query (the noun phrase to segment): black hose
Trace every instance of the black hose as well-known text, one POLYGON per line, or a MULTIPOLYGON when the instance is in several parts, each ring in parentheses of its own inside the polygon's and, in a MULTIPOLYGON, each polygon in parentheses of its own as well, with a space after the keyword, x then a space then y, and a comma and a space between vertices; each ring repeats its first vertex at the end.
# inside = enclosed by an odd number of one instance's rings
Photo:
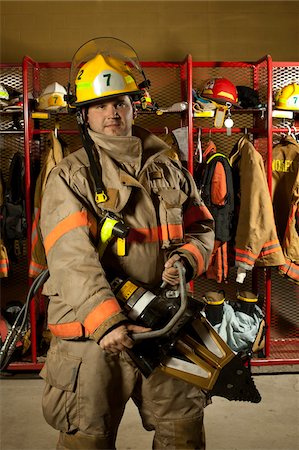
POLYGON ((40 288, 45 282, 49 276, 49 271, 50 270, 46 269, 38 275, 31 285, 27 295, 26 301, 17 316, 10 330, 7 335, 3 345, 0 351, 0 371, 3 371, 7 366, 15 350, 18 341, 21 334, 26 323, 30 303, 40 288), (21 322, 20 326, 19 324, 20 320, 21 322))

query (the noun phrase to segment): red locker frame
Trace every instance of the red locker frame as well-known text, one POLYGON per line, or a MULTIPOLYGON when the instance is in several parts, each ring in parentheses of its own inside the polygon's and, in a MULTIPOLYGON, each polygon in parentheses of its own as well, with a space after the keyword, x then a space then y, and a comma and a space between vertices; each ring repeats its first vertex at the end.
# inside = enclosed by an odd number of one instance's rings
MULTIPOLYGON (((265 110, 267 127, 262 129, 258 120, 246 128, 256 136, 266 138, 262 141, 261 150, 267 157, 267 174, 270 192, 271 188, 272 137, 274 133, 288 132, 288 128, 281 126, 273 126, 272 113, 273 72, 290 68, 296 71, 299 67, 299 63, 273 63, 271 56, 266 56, 255 63, 237 62, 194 62, 191 55, 187 55, 183 62, 141 62, 152 82, 151 94, 154 100, 158 102, 159 106, 169 106, 179 101, 188 101, 188 110, 179 114, 170 113, 159 116, 152 113, 141 113, 141 126, 144 120, 155 133, 162 133, 180 126, 188 126, 189 140, 189 153, 188 168, 193 174, 194 139, 196 132, 195 121, 192 110, 192 89, 197 70, 205 70, 206 75, 218 75, 223 76, 227 73, 239 73, 239 78, 243 78, 242 72, 250 72, 250 86, 261 91, 266 104, 265 110)), ((29 111, 29 92, 38 95, 45 86, 51 82, 58 81, 66 86, 68 80, 66 75, 70 66, 70 62, 58 63, 38 63, 28 56, 25 56, 22 63, 24 106, 24 149, 26 173, 25 179, 26 201, 26 215, 28 227, 27 239, 28 247, 28 263, 30 259, 31 239, 31 193, 32 188, 30 170, 31 146, 33 137, 37 135, 44 135, 53 129, 53 121, 47 126, 35 129, 29 111)), ((266 269, 262 275, 262 282, 265 286, 267 332, 266 339, 265 357, 253 360, 252 365, 260 366, 265 365, 290 365, 299 363, 299 352, 298 348, 299 340, 298 333, 293 337, 280 336, 272 338, 272 332, 275 327, 276 323, 271 314, 271 298, 272 278, 270 269, 266 269)), ((14 362, 9 365, 9 370, 40 370, 44 362, 39 362, 37 355, 36 307, 33 301, 30 310, 31 332, 31 362, 14 362)), ((60 130, 63 135, 72 139, 78 137, 78 132, 65 116, 67 126, 60 130)), ((226 129, 216 129, 211 126, 202 127, 202 133, 225 135, 226 129)), ((236 136, 244 131, 245 126, 232 127, 232 134, 236 136)), ((1 69, 9 67, 13 70, 17 65, 7 65, 1 64, 1 69)), ((245 79, 247 86, 249 79, 245 79)))

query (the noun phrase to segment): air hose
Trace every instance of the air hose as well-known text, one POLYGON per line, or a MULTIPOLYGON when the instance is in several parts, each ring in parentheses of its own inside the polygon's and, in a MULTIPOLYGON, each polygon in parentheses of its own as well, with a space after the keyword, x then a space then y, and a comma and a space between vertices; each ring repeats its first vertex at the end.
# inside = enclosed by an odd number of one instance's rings
POLYGON ((46 269, 38 275, 31 285, 29 290, 27 296, 26 300, 24 304, 16 318, 10 330, 7 335, 3 345, 0 351, 0 372, 6 369, 13 354, 20 337, 25 326, 31 301, 33 299, 37 292, 49 277, 49 271, 50 270, 46 269))

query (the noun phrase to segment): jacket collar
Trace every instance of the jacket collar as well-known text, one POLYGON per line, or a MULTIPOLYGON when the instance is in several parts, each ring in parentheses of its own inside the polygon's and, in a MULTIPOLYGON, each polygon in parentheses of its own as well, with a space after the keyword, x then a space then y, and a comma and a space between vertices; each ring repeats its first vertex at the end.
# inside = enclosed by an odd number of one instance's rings
POLYGON ((98 146, 113 159, 121 163, 135 163, 138 161, 144 163, 150 156, 170 149, 170 146, 147 130, 137 126, 133 126, 132 132, 132 136, 109 136, 89 130, 89 134, 97 146, 98 146))

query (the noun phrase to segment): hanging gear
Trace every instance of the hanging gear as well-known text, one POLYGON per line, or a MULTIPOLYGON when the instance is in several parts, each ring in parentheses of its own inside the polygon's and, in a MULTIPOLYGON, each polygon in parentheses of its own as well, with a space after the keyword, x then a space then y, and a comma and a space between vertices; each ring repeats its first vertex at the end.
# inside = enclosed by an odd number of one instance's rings
POLYGON ((38 103, 37 108, 39 110, 47 110, 58 111, 63 108, 67 107, 67 103, 65 97, 67 93, 66 89, 60 84, 58 82, 54 82, 47 86, 42 92, 38 99, 38 103))
POLYGON ((232 233, 234 213, 234 190, 232 169, 228 159, 224 154, 218 152, 212 154, 203 165, 203 173, 202 177, 198 182, 203 200, 211 213, 215 221, 215 239, 225 243, 232 238, 232 233))
POLYGON ((228 102, 235 106, 239 106, 238 99, 238 95, 236 87, 231 81, 226 78, 221 77, 217 77, 207 81, 204 86, 201 93, 201 97, 209 99, 219 104, 225 104, 228 102))
POLYGON ((7 249, 8 257, 10 261, 16 261, 19 255, 23 254, 23 249, 25 245, 26 233, 27 226, 26 222, 25 203, 25 172, 24 157, 20 152, 16 152, 12 159, 9 170, 9 177, 5 194, 2 212, 3 212, 3 232, 4 242, 7 249))
POLYGON ((285 110, 298 111, 299 111, 299 84, 294 82, 290 84, 287 84, 289 85, 283 87, 276 93, 275 98, 275 102, 276 108, 285 110))

